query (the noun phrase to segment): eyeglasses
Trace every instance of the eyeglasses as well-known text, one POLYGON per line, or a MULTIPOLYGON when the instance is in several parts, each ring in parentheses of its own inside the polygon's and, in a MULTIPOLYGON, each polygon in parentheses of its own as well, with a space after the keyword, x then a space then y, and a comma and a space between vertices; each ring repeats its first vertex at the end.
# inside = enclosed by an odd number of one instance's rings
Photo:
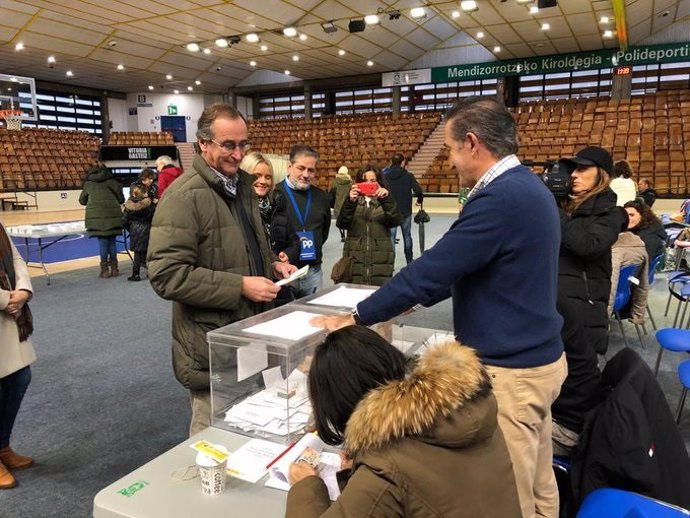
POLYGON ((237 143, 231 140, 221 143, 211 138, 210 141, 218 146, 222 149, 228 152, 232 152, 236 149, 239 148, 242 153, 246 152, 251 148, 251 144, 249 142, 245 141, 237 143))

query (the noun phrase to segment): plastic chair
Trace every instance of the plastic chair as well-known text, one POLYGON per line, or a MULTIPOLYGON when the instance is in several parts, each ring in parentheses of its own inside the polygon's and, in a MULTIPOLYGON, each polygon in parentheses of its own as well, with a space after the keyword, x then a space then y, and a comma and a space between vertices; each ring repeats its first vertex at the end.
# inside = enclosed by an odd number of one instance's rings
POLYGON ((685 402, 688 390, 690 387, 690 360, 686 360, 679 364, 678 369, 678 373, 680 381, 683 386, 676 417, 676 423, 680 424, 681 415, 685 402))
MULTIPOLYGON (((629 346, 627 340, 620 315, 620 311, 629 304, 631 297, 631 290, 630 283, 637 281, 636 276, 643 265, 629 265, 621 268, 614 300, 613 309, 614 316, 618 322, 626 347, 629 346)), ((635 326, 642 348, 645 348, 641 333, 637 324, 635 326)))
POLYGON ((690 330, 686 330, 674 328, 667 328, 656 331, 656 338, 660 346, 655 365, 654 372, 655 376, 657 376, 663 352, 665 349, 676 352, 690 352, 690 330))
MULTIPOLYGON (((665 256, 666 255, 662 253, 654 258, 649 266, 648 277, 648 283, 650 290, 655 279, 655 272, 658 266, 665 256)), ((650 309, 649 303, 647 303, 646 309, 651 323, 654 330, 658 329, 657 328, 650 309)))
POLYGON ((635 493, 617 489, 606 488, 593 491, 586 497, 576 516, 580 518, 673 518, 690 517, 690 512, 680 507, 635 493))

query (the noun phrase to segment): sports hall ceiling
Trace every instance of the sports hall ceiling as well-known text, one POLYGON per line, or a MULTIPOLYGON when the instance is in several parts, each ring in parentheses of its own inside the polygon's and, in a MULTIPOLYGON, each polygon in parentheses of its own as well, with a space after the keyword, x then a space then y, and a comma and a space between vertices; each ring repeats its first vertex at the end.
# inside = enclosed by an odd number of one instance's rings
MULTIPOLYGON (((391 1, 361 0, 0 0, 0 72, 50 81, 121 92, 145 92, 151 84, 159 93, 176 89, 220 93, 235 85, 252 83, 251 75, 280 79, 288 69, 293 79, 312 79, 363 74, 413 68, 526 57, 618 47, 611 0, 560 0, 556 7, 544 8, 532 15, 528 10, 538 2, 521 3, 517 0, 477 0, 478 10, 470 13, 460 11, 460 1, 408 0, 391 1), (348 31, 349 21, 379 12, 380 23, 355 34, 348 31), (216 46, 215 39, 240 35, 240 42, 223 49, 216 46), (281 31, 290 24, 307 39, 285 37, 281 31), (410 16, 410 8, 425 5, 426 17, 417 20, 410 16), (249 44, 243 37, 254 31, 261 41, 249 44), (184 47, 191 42, 199 43, 203 51, 191 52, 184 47), (337 30, 327 34, 322 24, 332 21, 337 30), (614 38, 602 37, 606 29, 614 31, 614 38), (280 75, 270 76, 259 70, 272 70, 280 75), (609 25, 599 22, 602 16, 609 16, 609 25), (550 24, 550 30, 540 30, 544 23, 550 24), (14 50, 18 42, 23 44, 23 50, 14 50), (47 63, 48 56, 54 56, 54 64, 47 63), (70 79, 65 76, 68 69, 74 74, 70 79)), ((625 4, 629 42, 632 46, 675 24, 684 24, 690 33, 690 0, 613 0, 625 4)))

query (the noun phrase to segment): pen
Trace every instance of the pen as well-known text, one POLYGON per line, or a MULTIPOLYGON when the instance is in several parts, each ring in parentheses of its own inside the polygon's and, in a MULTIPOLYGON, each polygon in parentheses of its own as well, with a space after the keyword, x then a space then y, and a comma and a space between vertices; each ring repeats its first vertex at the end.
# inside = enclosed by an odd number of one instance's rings
POLYGON ((298 443, 294 442, 293 442, 283 451, 266 466, 265 470, 267 470, 271 467, 278 461, 289 451, 298 443))

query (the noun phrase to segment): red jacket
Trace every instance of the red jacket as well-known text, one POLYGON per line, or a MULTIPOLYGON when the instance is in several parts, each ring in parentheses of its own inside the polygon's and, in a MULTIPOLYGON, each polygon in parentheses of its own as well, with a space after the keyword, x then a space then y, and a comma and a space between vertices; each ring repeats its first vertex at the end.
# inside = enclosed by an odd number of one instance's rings
POLYGON ((158 178, 158 197, 161 198, 165 190, 171 183, 183 173, 182 169, 172 165, 168 165, 163 168, 160 172, 158 178))

